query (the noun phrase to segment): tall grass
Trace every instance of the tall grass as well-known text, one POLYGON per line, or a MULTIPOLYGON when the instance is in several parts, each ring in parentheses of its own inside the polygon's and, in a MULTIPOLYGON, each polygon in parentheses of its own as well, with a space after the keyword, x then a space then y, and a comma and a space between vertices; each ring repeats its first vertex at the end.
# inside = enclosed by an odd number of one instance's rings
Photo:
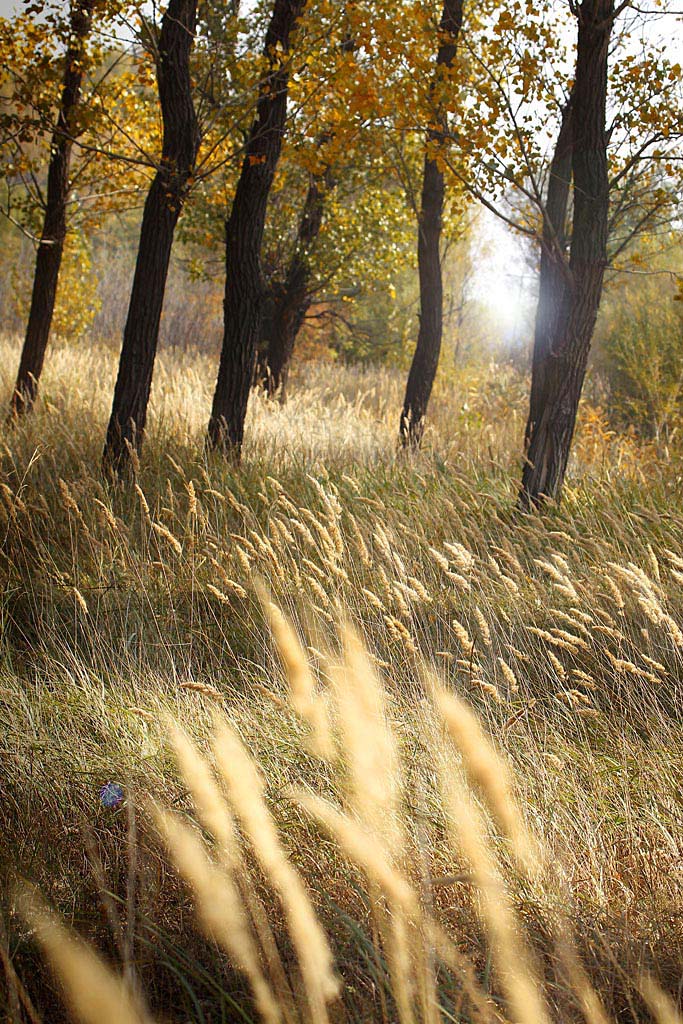
MULTIPOLYGON (((160 364, 151 426, 135 492, 109 491, 99 476, 99 457, 114 366, 107 350, 81 352, 64 345, 53 352, 35 418, 4 436, 0 465, 0 571, 3 580, 0 697, 2 868, 8 894, 27 878, 124 974, 132 1012, 176 1019, 412 1019, 643 1019, 675 1011, 683 938, 681 888, 681 706, 683 527, 677 458, 609 433, 597 409, 585 408, 566 500, 539 518, 514 513, 524 386, 506 369, 477 370, 443 383, 425 451, 415 459, 396 457, 395 438, 399 378, 332 367, 305 367, 285 409, 257 399, 251 407, 244 464, 239 473, 201 452, 213 368, 206 357, 174 354, 160 364), (99 805, 98 790, 108 779, 124 785, 126 804, 113 812, 99 805), (191 885, 180 887, 169 857, 191 885)), ((46 1019, 57 1019, 58 999, 33 939, 51 945, 49 917, 28 908, 29 925, 5 896, 8 1011, 21 1015, 32 999, 46 1019)), ((15 350, 5 341, 0 352, 3 394, 9 395, 15 350)))

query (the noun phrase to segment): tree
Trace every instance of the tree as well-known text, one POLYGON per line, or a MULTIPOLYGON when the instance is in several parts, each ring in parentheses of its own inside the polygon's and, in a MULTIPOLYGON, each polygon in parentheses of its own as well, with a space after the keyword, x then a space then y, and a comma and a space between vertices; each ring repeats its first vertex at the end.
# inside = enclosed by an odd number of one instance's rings
POLYGON ((313 300, 310 257, 312 249, 319 235, 323 220, 325 196, 336 184, 328 166, 322 174, 311 174, 297 234, 296 242, 283 279, 272 283, 265 304, 265 315, 262 320, 263 356, 257 368, 257 380, 271 397, 277 394, 284 401, 287 379, 297 337, 313 300))
MULTIPOLYGON (((337 179, 333 170, 331 153, 339 150, 339 130, 341 126, 338 121, 335 127, 326 126, 317 137, 316 167, 308 171, 308 184, 294 248, 287 265, 284 277, 271 285, 266 303, 266 313, 262 322, 262 346, 260 350, 257 369, 257 380, 271 397, 277 393, 284 402, 289 369, 297 337, 312 303, 313 297, 311 256, 322 228, 326 196, 337 186, 337 179)), ((345 17, 345 26, 340 51, 343 66, 347 55, 353 54, 355 44, 353 34, 345 17)), ((338 85, 337 76, 331 75, 332 85, 338 85)))
MULTIPOLYGON (((149 186, 149 169, 154 162, 145 155, 158 148, 159 120, 154 87, 154 67, 148 51, 139 47, 135 25, 142 0, 95 0, 90 27, 80 52, 79 67, 82 74, 78 101, 66 141, 70 147, 65 192, 65 229, 49 335, 59 334, 77 341, 91 326, 99 307, 97 263, 92 259, 94 234, 104 228, 109 238, 111 213, 126 217, 149 186), (125 22, 131 37, 124 42, 121 27, 125 22)), ((30 318, 32 277, 26 268, 29 244, 40 254, 40 237, 52 197, 48 168, 55 158, 55 110, 59 111, 63 90, 66 51, 73 42, 70 5, 57 0, 36 0, 24 13, 12 19, 0 19, 0 214, 12 226, 12 306, 23 327, 30 318)))
POLYGON ((680 174, 674 149, 681 132, 680 65, 671 62, 643 29, 648 19, 668 13, 666 0, 649 10, 646 5, 589 0, 559 5, 546 17, 521 0, 508 0, 487 35, 468 32, 463 40, 475 79, 478 103, 462 109, 457 140, 473 157, 458 167, 444 148, 444 158, 456 179, 489 210, 541 248, 540 279, 529 415, 520 506, 528 509, 561 492, 607 266, 619 261, 640 235, 655 234, 670 222, 678 201, 680 174), (537 110, 563 112, 544 196, 544 160, 537 110), (569 96, 562 51, 568 35, 561 16, 569 17, 578 28, 574 78, 569 96), (630 11, 630 18, 620 20, 618 33, 613 31, 618 14, 630 11), (566 239, 566 214, 571 206, 571 236, 566 239), (608 49, 616 56, 608 82, 608 49), (489 147, 481 147, 482 133, 490 137, 489 147), (611 120, 607 123, 608 83, 611 120))
POLYGON ((306 0, 274 0, 271 19, 266 34, 264 49, 268 71, 261 85, 256 112, 247 143, 245 156, 230 212, 226 222, 226 276, 224 302, 224 334, 218 376, 208 428, 208 444, 239 460, 263 307, 264 291, 260 262, 261 250, 268 200, 281 150, 285 127, 289 73, 288 57, 292 32, 303 11, 306 0))
POLYGON ((139 450, 142 443, 152 380, 164 294, 175 229, 192 176, 200 144, 200 134, 194 107, 190 75, 190 55, 195 31, 197 0, 171 0, 163 18, 158 45, 157 69, 158 87, 163 123, 163 139, 160 163, 145 202, 134 278, 126 322, 112 409, 103 456, 104 471, 122 474, 130 462, 129 444, 139 450))
MULTIPOLYGON (((575 75, 568 117, 563 120, 563 127, 571 136, 571 162, 573 178, 573 225, 568 265, 562 260, 562 274, 550 273, 553 292, 549 317, 545 305, 548 295, 542 295, 537 322, 541 324, 541 336, 534 348, 530 413, 526 431, 528 441, 520 498, 521 507, 529 509, 545 499, 558 497, 564 480, 591 343, 601 297, 607 258, 609 208, 608 143, 606 119, 609 45, 615 18, 615 0, 585 0, 571 7, 579 23, 575 75)), ((560 137, 554 163, 563 159, 566 148, 560 137)), ((547 226, 562 233, 561 208, 556 226, 546 217, 547 226)), ((557 192, 564 191, 559 177, 557 192)), ((549 190, 549 200, 554 194, 555 188, 549 190)))
POLYGON ((63 83, 59 110, 52 137, 43 225, 37 251, 29 316, 15 387, 11 399, 11 416, 16 417, 29 412, 34 403, 49 338, 67 227, 67 205, 69 193, 69 169, 74 138, 76 132, 85 64, 85 50, 90 31, 95 0, 72 0, 70 11, 69 39, 64 61, 63 83))
MULTIPOLYGON (((407 42, 391 53, 397 23, 387 10, 380 38, 377 16, 382 7, 377 3, 330 4, 325 0, 308 4, 305 24, 301 24, 296 49, 290 59, 287 129, 269 199, 261 249, 261 269, 264 285, 261 326, 258 334, 255 383, 273 386, 274 376, 284 377, 299 327, 306 328, 307 339, 315 334, 351 353, 357 340, 368 351, 377 340, 378 350, 398 345, 392 309, 391 324, 377 322, 375 338, 369 339, 359 323, 366 297, 378 313, 378 288, 388 296, 407 265, 412 265, 413 214, 397 182, 391 154, 387 152, 387 129, 375 88, 379 55, 384 61, 381 76, 391 97, 390 78, 396 83, 398 58, 408 52, 407 42), (273 361, 284 368, 269 377, 265 362, 272 342, 273 361), (353 48, 356 31, 363 41, 362 47, 353 48)), ((216 260, 205 258, 225 219, 225 196, 235 194, 234 160, 228 158, 209 182, 198 169, 198 183, 180 229, 183 240, 193 247, 192 271, 201 277, 213 277, 216 260)), ((259 17, 249 25, 252 51, 259 17)), ((413 147, 421 165, 423 143, 413 147)), ((430 25, 430 43, 433 48, 434 26, 430 25)), ((238 72, 244 81, 242 55, 238 72)))
POLYGON ((425 153, 418 231, 418 263, 420 286, 420 318, 417 344, 408 378, 400 422, 400 438, 404 445, 419 445, 424 427, 424 419, 438 364, 443 330, 443 291, 440 246, 445 191, 444 166, 439 150, 448 131, 447 118, 440 100, 444 82, 444 71, 452 68, 456 55, 458 37, 462 26, 463 0, 445 0, 439 28, 440 45, 438 49, 435 74, 429 96, 433 102, 433 126, 428 129, 425 153))

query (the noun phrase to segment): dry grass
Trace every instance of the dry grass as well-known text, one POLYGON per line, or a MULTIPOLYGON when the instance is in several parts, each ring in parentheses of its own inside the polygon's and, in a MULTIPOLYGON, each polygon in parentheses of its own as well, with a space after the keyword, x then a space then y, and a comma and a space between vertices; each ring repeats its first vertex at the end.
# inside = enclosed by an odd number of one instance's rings
MULTIPOLYGON (((480 371, 446 382, 435 399, 433 427, 424 453, 412 461, 395 456, 399 377, 306 366, 285 409, 254 401, 241 473, 202 456, 200 445, 215 368, 205 357, 162 359, 137 494, 110 493, 99 478, 98 463, 114 366, 107 351, 77 352, 65 345, 52 352, 38 410, 30 422, 5 436, 0 457, 0 572, 3 584, 0 697, 3 876, 35 880, 60 912, 145 990, 153 1014, 196 1022, 281 1013, 284 1019, 475 1019, 478 1010, 508 1020, 599 1018, 639 1020, 675 1012, 646 974, 678 1000, 683 945, 681 763, 683 517, 678 460, 609 434, 596 410, 586 409, 564 506, 538 519, 512 513, 525 391, 511 371, 480 371), (227 784, 231 823, 217 836, 226 797, 198 798, 197 778, 179 782, 169 748, 169 714, 203 747, 217 710, 230 722, 231 755, 218 761, 220 776, 248 751, 244 772, 227 784), (217 942, 202 940, 143 803, 149 794, 181 816, 160 818, 181 871, 197 861, 198 832, 187 829, 191 805, 220 846, 193 882, 199 914, 217 942), (221 943, 214 907, 201 905, 200 886, 216 887, 219 871, 231 939, 221 943), (125 785, 127 807, 109 812, 98 803, 98 787, 110 779, 125 785), (322 942, 329 943, 343 985, 339 999, 329 1004, 332 986, 322 942), (448 694, 465 698, 496 743, 490 746, 448 694), (372 671, 357 641, 337 639, 346 613, 368 648, 372 671), (258 578, 292 626, 255 595, 258 578), (226 967, 220 946, 249 981, 243 985, 226 967), (439 717, 443 712, 459 754, 452 752, 439 717), (268 619, 283 650, 282 660, 269 639, 268 619), (249 798, 246 763, 258 766, 249 798), (291 711, 283 665, 293 681, 291 711), (333 735, 344 756, 329 754, 333 735)), ((8 1011, 19 1015, 24 987, 48 1020, 58 1019, 54 994, 28 930, 5 898, 6 926, 16 979, 8 984, 8 1011)), ((9 396, 16 346, 0 345, 0 395, 9 396)))

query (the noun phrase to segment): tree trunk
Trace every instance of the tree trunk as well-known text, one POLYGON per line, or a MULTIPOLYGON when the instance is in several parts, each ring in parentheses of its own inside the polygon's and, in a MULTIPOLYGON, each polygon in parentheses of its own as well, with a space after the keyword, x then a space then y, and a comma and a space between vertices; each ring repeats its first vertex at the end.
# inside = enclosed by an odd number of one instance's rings
POLYGON ((274 0, 272 17, 266 34, 265 53, 269 62, 269 73, 261 87, 256 116, 249 135, 246 151, 230 214, 226 222, 226 276, 224 306, 224 334, 218 376, 209 423, 207 441, 210 447, 218 448, 238 461, 240 457, 249 393, 253 377, 255 356, 266 289, 261 275, 260 254, 268 199, 280 154, 285 126, 289 72, 286 61, 292 31, 304 8, 306 0, 274 0))
POLYGON ((17 378, 11 401, 10 418, 17 417, 30 411, 34 403, 43 366, 55 305, 59 275, 67 227, 67 203, 69 191, 69 170, 74 136, 77 129, 77 117, 84 71, 84 48, 90 31, 95 0, 73 0, 70 17, 70 40, 65 56, 65 65, 60 108, 52 136, 43 227, 37 252, 29 317, 17 378))
POLYGON ((288 375, 296 340, 312 301, 312 296, 308 289, 308 269, 299 260, 293 274, 289 274, 283 286, 276 292, 274 313, 266 366, 266 386, 268 394, 273 398, 276 394, 283 404, 285 400, 288 375))
POLYGON ((417 343, 408 378, 400 422, 400 439, 403 446, 419 446, 424 428, 424 420, 439 361, 443 327, 443 292, 440 250, 443 208, 445 195, 444 176, 437 157, 438 148, 443 142, 447 128, 446 117, 439 102, 438 89, 442 80, 442 70, 451 67, 456 55, 458 38, 462 24, 464 0, 444 0, 442 16, 439 28, 440 43, 437 56, 437 69, 429 92, 436 108, 432 116, 438 127, 428 129, 425 156, 418 233, 418 260, 420 291, 420 319, 417 343))
POLYGON ((139 451, 142 443, 158 340, 159 328, 174 232, 193 172, 200 143, 200 136, 192 96, 189 61, 195 30, 197 0, 170 0, 161 28, 157 72, 160 102, 163 120, 163 138, 161 159, 145 203, 136 264, 112 408, 103 455, 104 472, 122 475, 129 466, 131 445, 139 451))
POLYGON ((574 210, 568 278, 556 323, 555 334, 548 347, 548 354, 533 371, 541 375, 537 383, 535 403, 519 504, 527 509, 559 496, 565 475, 593 332, 600 302, 607 255, 609 192, 607 156, 606 111, 608 50, 614 18, 614 0, 585 0, 576 7, 579 27, 575 79, 572 104, 572 159, 574 210))
MULTIPOLYGON (((312 302, 310 257, 322 227, 325 196, 337 186, 331 166, 326 165, 321 174, 311 174, 297 236, 296 245, 283 280, 278 282, 271 288, 265 305, 261 336, 261 347, 257 354, 256 383, 265 389, 270 398, 278 395, 281 404, 285 402, 287 380, 296 340, 312 302)), ((355 37, 348 27, 341 44, 341 53, 352 53, 355 49, 355 37)), ((332 140, 335 132, 326 129, 318 138, 317 145, 319 150, 332 140)))
POLYGON ((269 313, 265 322, 267 347, 261 365, 259 379, 269 396, 279 395, 280 401, 284 401, 288 374, 296 340, 312 301, 310 257, 311 251, 319 235, 323 219, 325 195, 334 187, 335 183, 329 168, 321 175, 311 175, 298 232, 295 250, 290 260, 284 280, 275 284, 271 291, 269 313))

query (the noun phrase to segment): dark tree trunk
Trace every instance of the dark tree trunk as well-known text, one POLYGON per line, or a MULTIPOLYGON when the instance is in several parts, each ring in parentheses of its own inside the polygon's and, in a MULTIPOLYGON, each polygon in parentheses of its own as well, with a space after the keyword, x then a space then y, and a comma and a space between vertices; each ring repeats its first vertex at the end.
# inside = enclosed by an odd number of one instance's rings
POLYGON ((286 385, 296 340, 313 298, 307 287, 306 276, 299 264, 297 275, 289 276, 283 281, 275 282, 266 301, 268 311, 262 323, 261 334, 263 347, 257 365, 256 382, 271 399, 277 397, 282 404, 286 399, 286 385))
POLYGON ((280 154, 285 127, 289 71, 286 62, 291 34, 307 0, 274 0, 272 17, 266 34, 265 53, 269 61, 269 73, 261 86, 256 115, 248 140, 246 151, 230 214, 226 222, 226 276, 224 306, 224 334, 218 376, 208 428, 207 443, 239 461, 250 388, 254 373, 255 356, 265 297, 265 286, 261 274, 260 255, 268 199, 280 154))
POLYGON ((536 507, 545 499, 558 498, 564 480, 593 332, 600 302, 607 255, 609 192, 607 157, 606 113, 608 48, 614 17, 614 0, 585 0, 576 7, 579 27, 575 79, 572 102, 572 160, 574 211, 568 275, 558 313, 554 319, 555 333, 532 370, 537 377, 529 440, 519 504, 524 508, 536 507))
POLYGON ((427 136, 418 231, 418 260, 420 291, 420 310, 418 339, 408 378, 400 423, 400 438, 403 446, 419 446, 422 437, 425 416, 439 361, 443 327, 443 292, 440 250, 443 208, 445 195, 444 176, 439 166, 435 152, 443 142, 447 127, 445 115, 440 107, 438 92, 442 79, 442 69, 451 67, 456 55, 458 38, 462 24, 464 0, 444 0, 442 16, 439 28, 440 43, 437 56, 437 70, 429 93, 435 105, 434 119, 438 127, 429 129, 427 136))
POLYGON ((284 280, 276 283, 271 290, 263 332, 266 345, 257 378, 270 396, 279 395, 280 400, 284 401, 288 374, 296 340, 312 301, 310 255, 321 229, 323 218, 325 196, 336 184, 328 168, 322 175, 311 175, 298 232, 296 246, 289 263, 284 280))
POLYGON ((69 189, 69 170, 74 136, 77 130, 77 115, 80 102, 84 68, 84 48, 91 26, 94 0, 73 0, 70 18, 70 39, 66 54, 60 109, 52 137, 43 227, 37 252, 29 317, 17 378, 11 401, 10 417, 17 417, 30 411, 34 403, 46 352, 55 305, 59 275, 67 227, 67 204, 69 189))
POLYGON ((130 462, 130 445, 139 450, 142 443, 158 340, 159 328, 174 232, 194 169, 200 137, 192 96, 190 73, 190 56, 195 30, 197 0, 170 0, 161 28, 157 72, 159 95, 163 121, 163 138, 161 159, 145 203, 136 264, 112 408, 103 455, 104 472, 122 475, 130 462))

